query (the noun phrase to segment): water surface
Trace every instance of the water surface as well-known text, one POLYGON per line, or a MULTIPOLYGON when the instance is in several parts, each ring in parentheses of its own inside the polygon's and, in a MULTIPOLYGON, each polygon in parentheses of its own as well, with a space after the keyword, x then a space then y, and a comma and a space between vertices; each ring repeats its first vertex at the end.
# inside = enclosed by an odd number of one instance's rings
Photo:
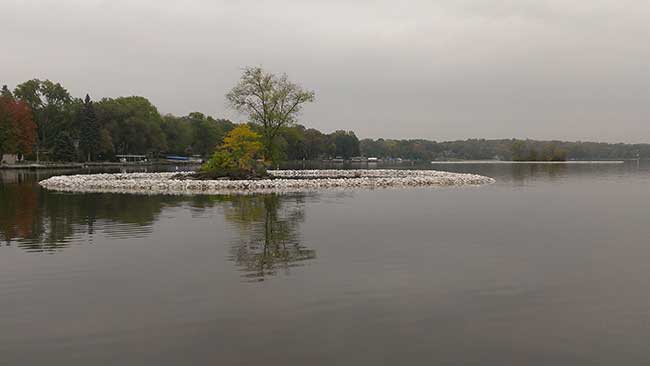
POLYGON ((646 339, 650 336, 650 217, 650 164, 637 162, 613 165, 464 164, 423 167, 482 174, 497 178, 497 184, 480 187, 338 190, 286 195, 223 196, 155 196, 51 193, 38 188, 36 181, 61 172, 0 171, 0 364, 101 365, 130 364, 145 365, 216 364, 233 365, 375 365, 380 364, 439 365, 548 365, 645 364, 650 357, 646 339))

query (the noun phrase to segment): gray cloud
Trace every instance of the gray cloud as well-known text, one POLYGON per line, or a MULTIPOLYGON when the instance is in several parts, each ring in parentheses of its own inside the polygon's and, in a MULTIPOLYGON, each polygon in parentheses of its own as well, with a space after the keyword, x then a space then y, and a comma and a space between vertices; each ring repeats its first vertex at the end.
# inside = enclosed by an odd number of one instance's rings
POLYGON ((650 141, 648 124, 650 91, 649 4, 646 0, 526 0, 353 1, 322 1, 288 0, 261 1, 65 0, 4 0, 0 2, 3 42, 1 83, 12 85, 35 76, 60 81, 78 96, 90 92, 94 97, 138 94, 149 97, 163 113, 185 114, 195 110, 239 120, 245 119, 226 109, 223 96, 238 79, 241 66, 261 65, 273 72, 286 72, 294 80, 317 91, 317 102, 305 109, 303 123, 326 131, 353 128, 360 136, 421 137, 440 140, 473 137, 521 137, 617 141, 650 141))

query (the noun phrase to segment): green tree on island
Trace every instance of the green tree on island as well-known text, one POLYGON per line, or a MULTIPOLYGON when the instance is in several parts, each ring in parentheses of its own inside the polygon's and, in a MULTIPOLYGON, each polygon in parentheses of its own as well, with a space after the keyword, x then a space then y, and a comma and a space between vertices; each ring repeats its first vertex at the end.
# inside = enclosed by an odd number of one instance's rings
POLYGON ((263 147, 260 141, 260 135, 252 131, 248 125, 240 125, 229 132, 227 136, 224 138, 223 143, 214 154, 212 158, 202 166, 200 175, 209 178, 226 177, 244 179, 256 178, 265 176, 266 174, 263 164, 258 163, 257 158, 263 147))
POLYGON ((246 67, 239 82, 226 96, 231 107, 237 111, 248 115, 252 123, 259 127, 262 135, 264 159, 277 161, 276 138, 282 128, 294 124, 304 104, 308 102, 313 102, 315 98, 315 93, 289 81, 286 73, 279 76, 266 72, 259 67, 246 67))

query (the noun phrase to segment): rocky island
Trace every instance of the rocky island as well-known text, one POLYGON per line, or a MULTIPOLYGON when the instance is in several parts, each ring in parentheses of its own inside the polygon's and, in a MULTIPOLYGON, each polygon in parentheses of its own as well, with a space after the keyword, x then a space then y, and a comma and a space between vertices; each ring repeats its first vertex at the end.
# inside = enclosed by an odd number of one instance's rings
POLYGON ((49 190, 69 192, 103 192, 143 194, 215 194, 285 192, 308 191, 336 188, 371 188, 432 186, 430 187, 480 185, 493 183, 494 179, 485 176, 429 170, 399 170, 381 169, 379 170, 268 170, 269 178, 252 180, 217 179, 213 180, 205 180, 185 179, 184 176, 189 176, 193 172, 175 173, 141 173, 95 174, 60 176, 55 176, 40 182, 41 186, 49 190))

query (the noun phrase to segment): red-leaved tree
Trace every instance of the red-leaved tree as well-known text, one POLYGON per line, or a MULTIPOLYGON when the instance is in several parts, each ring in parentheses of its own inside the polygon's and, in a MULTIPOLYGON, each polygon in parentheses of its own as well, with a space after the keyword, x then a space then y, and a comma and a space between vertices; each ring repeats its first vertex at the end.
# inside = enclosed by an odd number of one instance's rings
POLYGON ((36 141, 37 126, 33 120, 32 111, 26 103, 9 97, 0 97, 0 154, 30 154, 36 141))

